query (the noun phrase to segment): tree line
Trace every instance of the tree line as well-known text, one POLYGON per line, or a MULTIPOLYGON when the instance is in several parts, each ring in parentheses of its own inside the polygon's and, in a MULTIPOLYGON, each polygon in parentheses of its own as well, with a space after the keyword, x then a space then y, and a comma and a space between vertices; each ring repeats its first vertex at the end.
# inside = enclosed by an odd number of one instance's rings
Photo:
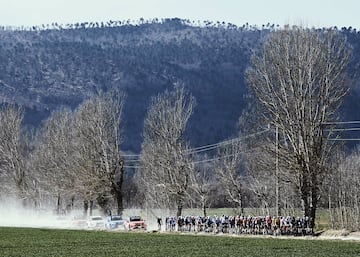
POLYGON ((2 196, 13 197, 23 202, 23 205, 38 208, 44 208, 56 199, 54 209, 58 212, 63 209, 65 204, 69 208, 73 208, 76 201, 82 201, 85 213, 92 210, 95 201, 104 211, 109 209, 110 196, 114 198, 117 204, 118 213, 122 211, 121 183, 123 174, 122 162, 119 146, 121 142, 121 117, 124 98, 123 93, 113 92, 111 93, 102 93, 86 100, 74 111, 64 107, 52 113, 39 130, 33 133, 25 134, 21 126, 23 118, 23 110, 19 107, 12 105, 5 106, 1 112, 2 119, 1 124, 1 162, 0 169, 2 189, 2 196))
POLYGON ((130 161, 120 149, 120 143, 125 139, 122 134, 122 111, 126 95, 118 92, 100 93, 87 99, 74 110, 63 108, 55 111, 36 133, 25 133, 21 126, 23 115, 21 108, 6 105, 1 111, 0 177, 2 185, 2 196, 14 196, 26 204, 38 207, 56 202, 56 208, 81 206, 85 213, 92 210, 95 204, 105 213, 115 208, 120 215, 124 207, 124 195, 131 191, 129 207, 158 208, 174 210, 179 217, 185 207, 202 207, 205 217, 207 209, 222 197, 227 204, 236 208, 239 214, 243 214, 245 207, 261 207, 265 213, 280 216, 301 208, 303 215, 316 220, 316 212, 319 207, 328 207, 333 226, 358 228, 360 215, 359 196, 356 177, 358 173, 358 150, 346 157, 335 139, 339 139, 335 121, 340 119, 338 110, 350 88, 350 82, 346 67, 350 61, 351 48, 344 37, 335 29, 318 30, 295 27, 288 27, 272 32, 254 53, 246 73, 246 80, 250 90, 248 110, 240 118, 239 133, 235 139, 204 147, 192 148, 186 136, 188 122, 196 106, 196 98, 180 83, 152 98, 144 123, 142 147, 132 174, 125 167, 130 161), (213 150, 212 156, 204 154, 205 150, 213 150))

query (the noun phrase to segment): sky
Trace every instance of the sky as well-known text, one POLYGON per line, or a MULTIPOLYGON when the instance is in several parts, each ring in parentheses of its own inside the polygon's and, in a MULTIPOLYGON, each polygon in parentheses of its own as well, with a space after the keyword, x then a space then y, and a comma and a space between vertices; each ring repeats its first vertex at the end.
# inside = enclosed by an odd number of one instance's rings
POLYGON ((62 24, 81 22, 97 22, 113 20, 131 20, 159 18, 171 18, 175 17, 197 21, 199 20, 224 21, 240 26, 246 23, 260 26, 268 23, 283 26, 284 24, 299 25, 310 27, 352 27, 360 30, 360 0, 354 0, 278 0, 160 0, 0 0, 0 26, 29 26, 45 24, 56 22, 62 24))

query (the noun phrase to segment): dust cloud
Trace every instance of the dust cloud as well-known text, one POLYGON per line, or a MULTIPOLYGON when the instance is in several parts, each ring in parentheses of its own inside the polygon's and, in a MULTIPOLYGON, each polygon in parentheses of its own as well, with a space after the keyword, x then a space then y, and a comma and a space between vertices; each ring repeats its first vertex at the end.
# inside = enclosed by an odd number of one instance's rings
POLYGON ((41 209, 37 209, 25 207, 20 203, 14 200, 9 199, 0 201, 0 226, 13 227, 38 227, 45 228, 43 227, 54 228, 64 228, 69 226, 59 216, 53 214, 52 210, 41 209))
MULTIPOLYGON (((0 227, 20 227, 43 228, 75 229, 88 229, 86 222, 89 215, 88 214, 85 218, 82 210, 75 210, 59 215, 52 209, 38 208, 37 209, 33 208, 25 207, 20 203, 11 199, 0 201, 0 227)), ((148 231, 153 231, 158 230, 157 218, 161 216, 163 224, 165 223, 165 217, 170 216, 172 212, 165 210, 156 209, 154 210, 145 210, 137 208, 130 209, 125 209, 122 216, 125 221, 131 216, 141 216, 145 221, 148 231)), ((99 215, 106 219, 106 216, 100 214, 96 208, 92 215, 99 215)), ((123 227, 119 228, 123 230, 123 227)))

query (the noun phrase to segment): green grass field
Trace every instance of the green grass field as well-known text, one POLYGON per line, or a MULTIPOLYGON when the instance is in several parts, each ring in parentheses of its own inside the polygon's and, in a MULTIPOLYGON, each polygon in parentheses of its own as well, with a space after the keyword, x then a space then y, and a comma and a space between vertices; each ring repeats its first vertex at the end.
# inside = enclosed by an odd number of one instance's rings
POLYGON ((69 256, 84 257, 94 256, 98 257, 105 256, 154 256, 158 257, 165 256, 195 256, 208 257, 215 256, 268 257, 274 256, 279 257, 312 256, 336 257, 349 256, 353 257, 360 256, 360 242, 331 241, 303 239, 265 238, 220 236, 210 236, 170 234, 94 231, 59 230, 22 228, 2 228, 0 230, 0 256, 4 257, 11 256, 37 257, 46 256, 69 256))

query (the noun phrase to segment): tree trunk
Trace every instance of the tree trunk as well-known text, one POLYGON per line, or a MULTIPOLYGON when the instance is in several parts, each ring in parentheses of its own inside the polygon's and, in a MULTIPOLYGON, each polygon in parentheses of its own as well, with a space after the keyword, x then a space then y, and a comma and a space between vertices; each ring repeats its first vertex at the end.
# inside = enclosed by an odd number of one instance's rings
POLYGON ((310 203, 309 199, 310 197, 308 187, 307 177, 308 176, 304 175, 302 177, 302 184, 300 188, 300 192, 301 196, 302 206, 305 218, 306 217, 310 217, 310 203))
POLYGON ((106 194, 107 193, 100 193, 97 198, 97 203, 98 205, 101 209, 104 214, 110 213, 109 212, 109 203, 108 198, 106 194))
POLYGON ((84 202, 83 209, 83 216, 86 217, 87 217, 89 207, 89 203, 86 199, 84 202))
POLYGON ((315 170, 314 172, 313 170, 312 179, 311 195, 310 214, 310 222, 312 222, 311 227, 314 228, 315 224, 316 217, 316 213, 318 200, 318 192, 319 194, 318 185, 319 185, 315 170))
POLYGON ((75 209, 74 208, 75 196, 72 196, 71 199, 71 210, 75 209))
POLYGON ((331 227, 333 229, 335 229, 335 222, 333 213, 332 208, 332 203, 331 190, 332 192, 331 187, 329 187, 328 194, 328 207, 330 219, 331 227))
POLYGON ((302 163, 302 172, 300 181, 300 191, 302 203, 302 206, 304 214, 305 217, 309 217, 311 216, 310 209, 310 193, 309 176, 304 163, 302 163))
POLYGON ((241 215, 245 214, 244 213, 243 200, 243 196, 240 192, 239 199, 239 203, 238 207, 241 215))
POLYGON ((117 204, 117 214, 121 216, 123 213, 124 208, 123 207, 123 201, 122 194, 121 190, 117 190, 115 193, 116 200, 117 204))
POLYGON ((311 232, 314 233, 314 231, 313 231, 315 227, 316 214, 317 204, 317 200, 313 199, 312 205, 310 209, 310 216, 309 221, 310 225, 309 223, 311 230, 311 232))
POLYGON ((202 202, 202 208, 204 217, 207 217, 206 205, 206 201, 204 199, 202 202))
POLYGON ((183 206, 182 205, 178 205, 177 208, 177 217, 181 216, 182 212, 182 211, 183 206))
POLYGON ((57 199, 57 206, 56 210, 58 215, 60 214, 60 210, 61 200, 60 194, 58 194, 57 199))
POLYGON ((93 214, 93 200, 90 200, 89 209, 89 215, 92 216, 93 214))
POLYGON ((305 216, 309 217, 310 215, 310 211, 309 200, 308 196, 307 191, 302 191, 301 193, 302 207, 304 215, 305 216))
POLYGON ((183 203, 182 197, 181 199, 180 197, 177 201, 177 215, 176 213, 177 217, 178 217, 182 215, 183 203))
POLYGON ((119 181, 114 184, 113 185, 114 194, 116 199, 117 205, 117 214, 122 216, 124 208, 123 207, 123 201, 122 188, 124 177, 124 164, 123 160, 120 160, 119 164, 120 170, 119 168, 120 172, 119 181))

